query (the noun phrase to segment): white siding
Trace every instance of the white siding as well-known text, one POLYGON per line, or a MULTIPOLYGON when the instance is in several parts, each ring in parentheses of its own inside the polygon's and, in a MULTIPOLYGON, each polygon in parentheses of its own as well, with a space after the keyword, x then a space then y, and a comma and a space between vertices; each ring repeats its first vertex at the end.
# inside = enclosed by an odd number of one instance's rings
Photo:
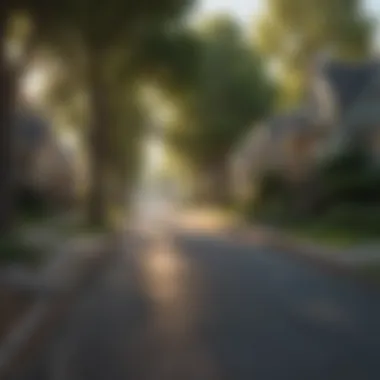
POLYGON ((338 119, 339 107, 335 98, 333 92, 328 83, 323 77, 317 76, 313 81, 312 89, 316 118, 318 119, 314 121, 322 126, 334 126, 338 119))
POLYGON ((253 184, 254 178, 258 178, 261 174, 271 163, 275 154, 274 144, 271 140, 271 136, 269 128, 266 124, 255 126, 246 137, 232 156, 231 163, 231 175, 233 190, 234 193, 239 196, 244 196, 250 193, 253 184))

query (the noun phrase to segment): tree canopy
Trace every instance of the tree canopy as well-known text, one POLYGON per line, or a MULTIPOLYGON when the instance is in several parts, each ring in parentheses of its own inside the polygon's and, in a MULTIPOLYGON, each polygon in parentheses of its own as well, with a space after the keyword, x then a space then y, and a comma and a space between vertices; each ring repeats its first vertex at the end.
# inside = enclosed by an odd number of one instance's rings
POLYGON ((260 49, 269 59, 274 60, 283 74, 283 98, 279 100, 282 105, 294 104, 300 99, 311 62, 317 53, 324 52, 347 59, 359 59, 367 56, 371 48, 373 29, 374 25, 368 17, 364 15, 362 1, 358 0, 343 1, 339 0, 268 0, 267 5, 267 10, 257 26, 257 43, 260 49))
POLYGON ((271 110, 271 102, 274 92, 274 87, 266 71, 265 66, 260 57, 247 43, 239 26, 234 20, 223 17, 213 19, 197 32, 199 53, 194 61, 187 61, 193 70, 192 77, 192 83, 177 101, 179 112, 175 127, 171 129, 170 137, 174 146, 195 172, 203 174, 211 179, 213 173, 224 171, 229 152, 236 141, 258 120, 265 116, 271 110))

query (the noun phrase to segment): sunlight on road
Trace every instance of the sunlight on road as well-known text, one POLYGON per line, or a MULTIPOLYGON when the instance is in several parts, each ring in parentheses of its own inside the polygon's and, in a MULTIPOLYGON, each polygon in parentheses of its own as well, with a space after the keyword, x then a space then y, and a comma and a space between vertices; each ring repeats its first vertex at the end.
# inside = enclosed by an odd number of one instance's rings
POLYGON ((234 218, 226 212, 220 210, 214 209, 196 209, 192 210, 184 211, 180 216, 180 226, 186 229, 191 229, 209 231, 220 231, 226 228, 233 226, 235 222, 234 218))
POLYGON ((153 319, 151 336, 154 341, 154 345, 158 347, 156 354, 156 365, 153 379, 185 379, 213 380, 221 377, 216 375, 216 368, 214 362, 200 340, 198 328, 199 314, 202 309, 198 292, 199 283, 194 276, 194 271, 188 259, 171 244, 170 240, 161 237, 153 241, 150 249, 139 257, 141 264, 144 282, 147 294, 153 304, 152 315, 153 319))
POLYGON ((180 292, 185 288, 186 275, 188 271, 188 266, 183 257, 178 256, 167 244, 161 242, 160 245, 155 245, 145 256, 143 264, 147 275, 146 278, 150 294, 153 299, 157 299, 161 302, 165 300, 168 302, 175 299, 176 307, 178 307, 181 300, 180 292))

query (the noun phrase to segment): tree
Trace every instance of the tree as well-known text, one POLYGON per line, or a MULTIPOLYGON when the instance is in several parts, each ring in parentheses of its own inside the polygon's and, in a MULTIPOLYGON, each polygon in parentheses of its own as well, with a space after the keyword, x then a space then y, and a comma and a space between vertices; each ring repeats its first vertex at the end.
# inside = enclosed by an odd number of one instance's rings
MULTIPOLYGON (((88 214, 90 222, 101 225, 105 220, 105 209, 107 166, 107 148, 105 143, 110 122, 111 102, 109 79, 110 74, 109 63, 117 57, 117 62, 115 70, 129 71, 135 57, 139 54, 141 41, 153 29, 164 27, 183 12, 191 2, 186 0, 177 1, 172 0, 129 2, 114 0, 105 4, 99 1, 93 2, 83 0, 81 1, 67 1, 58 7, 53 4, 47 4, 44 19, 51 20, 44 27, 50 32, 44 34, 49 38, 54 37, 53 43, 57 44, 57 35, 65 40, 69 39, 80 45, 80 52, 83 56, 84 72, 87 75, 82 78, 88 97, 89 126, 88 131, 88 145, 90 157, 90 187, 88 214)), ((37 21, 38 25, 42 25, 42 15, 36 12, 39 17, 37 21)), ((77 66, 76 55, 74 53, 72 66, 77 66)))
POLYGON ((20 80, 28 67, 34 52, 37 41, 41 30, 46 31, 46 25, 51 25, 43 19, 49 15, 50 4, 42 0, 16 0, 14 1, 3 1, 0 5, 0 91, 1 95, 0 108, 0 139, 1 143, 0 152, 0 235, 7 235, 12 228, 15 214, 15 189, 13 163, 14 152, 13 129, 13 124, 15 117, 15 109, 20 80))
POLYGON ((3 235, 9 231, 13 217, 13 211, 12 207, 13 199, 13 189, 11 172, 12 142, 11 129, 12 117, 13 117, 12 110, 14 99, 14 94, 13 77, 10 67, 7 62, 6 51, 5 47, 6 41, 6 11, 0 5, 0 42, 1 46, 0 57, 0 89, 1 93, 0 108, 0 139, 1 143, 0 152, 0 233, 3 235))
POLYGON ((248 46, 238 25, 233 20, 224 18, 216 18, 206 25, 199 33, 199 37, 197 62, 189 62, 195 72, 195 78, 177 102, 179 109, 179 115, 176 127, 172 129, 171 138, 175 147, 182 155, 197 177, 197 181, 207 189, 210 197, 219 200, 225 199, 227 188, 226 165, 229 153, 234 144, 256 121, 264 116, 269 112, 274 88, 267 74, 263 63, 259 55, 248 46))
POLYGON ((371 40, 374 24, 362 13, 362 2, 358 0, 343 1, 339 0, 269 0, 266 14, 262 18, 257 28, 257 42, 262 52, 275 62, 283 76, 283 90, 280 104, 287 106, 298 102, 302 96, 312 61, 320 51, 326 51, 335 56, 348 59, 356 59, 366 57, 371 48, 371 40))
POLYGON ((110 176, 110 186, 108 196, 108 201, 109 209, 123 208, 131 193, 140 173, 141 165, 142 145, 146 132, 147 120, 145 107, 140 100, 138 92, 133 80, 128 83, 121 86, 116 86, 112 93, 111 112, 111 118, 107 136, 108 140, 107 167, 107 171, 110 176))
POLYGON ((14 200, 13 159, 14 155, 13 128, 13 124, 15 117, 15 108, 18 86, 18 81, 28 64, 34 44, 34 40, 29 19, 25 14, 20 11, 26 4, 22 0, 18 1, 3 1, 0 5, 0 91, 1 95, 0 106, 0 139, 1 143, 0 152, 0 235, 4 235, 8 234, 12 227, 15 213, 14 200))
POLYGON ((11 227, 14 212, 13 207, 13 191, 12 168, 13 145, 12 132, 12 123, 14 116, 14 106, 16 93, 15 74, 15 69, 9 62, 8 48, 10 12, 11 7, 9 2, 3 2, 0 6, 0 91, 1 95, 0 106, 0 139, 1 143, 0 152, 0 234, 3 235, 8 233, 11 227))

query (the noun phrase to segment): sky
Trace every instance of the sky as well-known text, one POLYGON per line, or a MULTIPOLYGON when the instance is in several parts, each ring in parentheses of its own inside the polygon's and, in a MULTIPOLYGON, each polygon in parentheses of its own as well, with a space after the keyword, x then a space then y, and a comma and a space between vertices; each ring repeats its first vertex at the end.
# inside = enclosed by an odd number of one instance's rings
MULTIPOLYGON (((230 13, 234 15, 244 23, 248 24, 257 16, 262 12, 264 8, 265 0, 200 0, 200 5, 199 14, 202 16, 215 12, 226 12, 230 13)), ((364 0, 364 6, 372 15, 380 17, 380 0, 364 0)))
POLYGON ((238 18, 245 23, 248 23, 256 16, 262 11, 263 7, 264 0, 200 0, 200 8, 199 12, 202 16, 210 13, 217 12, 226 12, 230 13, 234 15, 238 18))
MULTIPOLYGON (((255 18, 259 18, 261 14, 265 11, 265 4, 266 0, 198 0, 199 4, 196 14, 196 18, 203 18, 216 13, 227 13, 234 16, 246 27, 248 32, 251 33, 255 18)), ((380 53, 380 0, 363 0, 364 9, 370 16, 379 20, 375 36, 375 49, 376 53, 380 53)))

